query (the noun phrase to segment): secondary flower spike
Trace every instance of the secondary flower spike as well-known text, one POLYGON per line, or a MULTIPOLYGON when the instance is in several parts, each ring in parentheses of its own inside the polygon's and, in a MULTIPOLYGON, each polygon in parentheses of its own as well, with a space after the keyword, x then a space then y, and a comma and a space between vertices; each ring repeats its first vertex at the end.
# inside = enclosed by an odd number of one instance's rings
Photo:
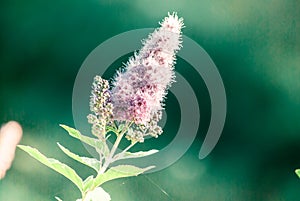
POLYGON ((102 139, 106 138, 105 137, 106 130, 105 129, 106 124, 109 122, 113 114, 112 115, 112 110, 113 106, 112 105, 109 101, 110 97, 109 87, 109 83, 107 80, 103 79, 99 76, 95 76, 92 88, 92 90, 90 98, 90 110, 94 113, 87 116, 88 122, 93 125, 92 128, 92 134, 102 139))
POLYGON ((183 28, 183 19, 178 17, 176 13, 169 14, 160 24, 160 27, 154 30, 154 32, 149 35, 147 39, 142 42, 143 46, 140 51, 135 53, 133 57, 130 58, 125 67, 124 71, 119 71, 114 81, 111 93, 111 99, 113 106, 113 116, 115 120, 122 121, 133 121, 137 125, 141 124, 146 125, 152 120, 153 116, 157 116, 161 117, 160 111, 163 109, 163 101, 168 89, 174 81, 174 66, 176 58, 175 55, 181 47, 182 39, 181 29, 183 28))

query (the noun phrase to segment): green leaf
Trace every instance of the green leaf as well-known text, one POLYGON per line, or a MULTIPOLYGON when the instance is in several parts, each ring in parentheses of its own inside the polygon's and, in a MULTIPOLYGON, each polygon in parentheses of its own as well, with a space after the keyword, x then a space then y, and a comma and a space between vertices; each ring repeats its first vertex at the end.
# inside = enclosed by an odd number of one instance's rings
POLYGON ((55 196, 55 199, 58 201, 64 201, 59 198, 59 197, 55 196))
POLYGON ((295 172, 300 179, 300 169, 296 169, 295 172))
POLYGON ((116 132, 121 133, 122 132, 125 126, 125 124, 120 124, 118 127, 118 131, 116 132))
POLYGON ((102 184, 106 182, 114 179, 127 177, 136 176, 146 171, 155 167, 156 166, 150 166, 146 168, 140 168, 130 165, 120 165, 111 168, 104 173, 102 174, 97 175, 97 176, 94 181, 94 187, 100 186, 102 184))
POLYGON ((154 150, 145 151, 141 151, 133 153, 129 152, 121 153, 117 154, 114 158, 114 161, 123 159, 136 158, 148 156, 154 154, 158 152, 158 150, 152 149, 154 150))
POLYGON ((102 151, 102 152, 106 158, 107 157, 109 153, 109 149, 106 143, 98 139, 89 137, 81 134, 78 130, 75 129, 65 125, 61 124, 59 125, 66 130, 69 134, 71 136, 78 139, 83 142, 97 149, 98 150, 102 151))
POLYGON ((83 164, 92 168, 97 172, 99 171, 101 166, 100 161, 98 161, 98 160, 94 158, 84 157, 79 156, 73 153, 61 145, 62 144, 57 143, 60 149, 67 155, 77 161, 83 164))
POLYGON ((83 188, 83 192, 85 193, 89 191, 93 188, 94 180, 94 178, 92 174, 91 176, 90 176, 86 179, 85 179, 83 183, 84 187, 83 188))
POLYGON ((79 189, 82 192, 83 187, 82 180, 74 170, 65 164, 64 164, 57 160, 52 158, 48 158, 37 150, 37 149, 30 147, 31 146, 18 145, 18 147, 40 162, 48 167, 61 174, 67 178, 75 184, 79 189))
POLYGON ((109 132, 109 131, 116 132, 116 129, 114 127, 110 126, 106 126, 106 131, 109 132))

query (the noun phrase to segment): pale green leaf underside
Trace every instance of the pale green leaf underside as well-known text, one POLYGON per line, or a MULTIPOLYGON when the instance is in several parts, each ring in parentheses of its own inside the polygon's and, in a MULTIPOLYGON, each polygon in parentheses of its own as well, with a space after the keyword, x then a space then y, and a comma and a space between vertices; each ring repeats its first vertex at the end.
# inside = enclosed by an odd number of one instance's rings
POLYGON ((97 149, 98 150, 102 150, 102 151, 106 157, 109 153, 109 150, 105 142, 102 142, 101 140, 93 138, 83 135, 77 130, 68 126, 61 124, 59 125, 66 130, 69 134, 71 136, 78 139, 83 142, 97 149))
POLYGON ((37 150, 37 149, 30 147, 31 146, 18 145, 19 148, 23 150, 31 156, 43 164, 57 172, 61 174, 67 178, 71 181, 78 187, 81 192, 82 190, 82 180, 74 170, 65 164, 64 164, 57 160, 52 158, 48 158, 37 150))
POLYGON ((116 155, 115 158, 115 160, 127 159, 132 158, 136 158, 148 156, 154 154, 158 152, 158 150, 156 150, 152 149, 154 150, 145 151, 141 151, 133 153, 129 152, 126 152, 122 154, 121 153, 116 155))
POLYGON ((99 171, 100 167, 100 163, 97 159, 93 158, 85 157, 78 156, 78 155, 73 153, 63 146, 61 144, 57 143, 60 149, 67 155, 77 161, 83 164, 92 168, 97 172, 99 171))
POLYGON ((94 187, 96 187, 106 182, 114 179, 127 177, 136 176, 142 173, 155 167, 156 166, 150 166, 146 168, 140 168, 130 165, 120 165, 113 167, 108 170, 103 174, 98 175, 95 179, 94 182, 94 187))
POLYGON ((300 179, 300 169, 296 169, 298 170, 295 170, 295 172, 298 176, 300 179))

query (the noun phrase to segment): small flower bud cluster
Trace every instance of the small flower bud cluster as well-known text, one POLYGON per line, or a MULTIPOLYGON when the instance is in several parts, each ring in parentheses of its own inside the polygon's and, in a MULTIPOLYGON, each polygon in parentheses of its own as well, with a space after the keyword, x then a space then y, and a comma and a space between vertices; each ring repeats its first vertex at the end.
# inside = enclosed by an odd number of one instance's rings
POLYGON ((157 111, 157 112, 153 114, 151 119, 146 125, 142 124, 135 125, 134 129, 129 130, 126 134, 126 137, 127 139, 132 141, 133 142, 140 142, 140 143, 144 142, 144 138, 147 136, 155 137, 156 138, 160 135, 161 135, 163 131, 161 127, 158 124, 158 123, 162 116, 162 112, 161 111, 157 111))
POLYGON ((99 137, 104 139, 105 137, 105 128, 107 123, 111 121, 113 114, 113 106, 111 102, 110 101, 109 82, 107 80, 103 79, 99 76, 95 76, 92 88, 90 99, 90 110, 95 114, 90 114, 87 116, 88 120, 89 123, 92 124, 92 134, 99 137))
POLYGON ((158 124, 158 123, 160 120, 162 116, 162 112, 160 111, 156 111, 158 112, 154 113, 152 117, 150 123, 149 121, 147 126, 146 127, 148 128, 148 132, 147 130, 146 136, 149 135, 156 138, 160 135, 161 135, 163 131, 161 127, 158 124))
POLYGON ((140 143, 144 142, 144 137, 143 133, 139 130, 131 128, 129 128, 126 134, 126 137, 127 139, 132 141, 133 142, 142 142, 140 143))

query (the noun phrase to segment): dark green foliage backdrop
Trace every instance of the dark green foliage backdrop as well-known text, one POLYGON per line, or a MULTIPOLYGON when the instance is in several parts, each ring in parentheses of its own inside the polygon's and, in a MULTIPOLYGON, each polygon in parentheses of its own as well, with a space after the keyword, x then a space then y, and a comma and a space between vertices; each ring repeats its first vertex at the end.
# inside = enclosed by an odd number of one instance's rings
MULTIPOLYGON (((122 32, 138 28, 155 27, 168 11, 177 11, 185 20, 184 34, 196 41, 208 52, 220 71, 226 90, 228 102, 228 110, 225 128, 221 138, 216 148, 204 161, 197 158, 198 152, 208 127, 210 116, 210 102, 205 85, 201 79, 195 75, 192 67, 179 58, 176 68, 188 79, 196 92, 201 111, 201 121, 197 138, 187 153, 177 162, 165 170, 136 178, 120 179, 104 185, 105 189, 111 193, 113 201, 127 201, 174 200, 178 201, 261 200, 267 201, 300 200, 300 181, 294 173, 294 169, 300 167, 300 57, 299 53, 300 49, 300 3, 296 0, 250 1, 234 0, 224 1, 195 0, 175 1, 143 0, 121 1, 104 0, 70 1, 5 0, 0 3, 0 117, 1 122, 13 119, 20 121, 24 127, 24 137, 21 144, 29 144, 38 148, 47 155, 59 158, 76 167, 80 175, 84 176, 92 172, 64 156, 56 147, 57 140, 81 154, 87 153, 81 143, 70 138, 58 126, 59 122, 73 126, 71 102, 73 84, 77 73, 83 61, 89 53, 103 41, 122 32)), ((25 201, 54 200, 53 196, 57 195, 66 200, 74 200, 80 196, 74 186, 64 178, 36 162, 18 149, 14 164, 4 180, 0 181, 0 201, 25 201)), ((170 123, 160 141, 151 141, 148 145, 162 146, 170 141, 173 131, 170 123)), ((171 94, 167 104, 167 111, 176 115, 172 107, 178 105, 171 94)), ((175 115, 174 122, 179 119, 175 115)))

